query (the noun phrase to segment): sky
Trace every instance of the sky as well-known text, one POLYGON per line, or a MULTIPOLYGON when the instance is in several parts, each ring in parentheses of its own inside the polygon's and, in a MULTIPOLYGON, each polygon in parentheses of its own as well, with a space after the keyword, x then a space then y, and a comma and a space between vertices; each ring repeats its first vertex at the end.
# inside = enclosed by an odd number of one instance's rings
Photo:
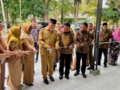
POLYGON ((108 0, 103 0, 103 8, 107 7, 106 3, 107 1, 108 0))

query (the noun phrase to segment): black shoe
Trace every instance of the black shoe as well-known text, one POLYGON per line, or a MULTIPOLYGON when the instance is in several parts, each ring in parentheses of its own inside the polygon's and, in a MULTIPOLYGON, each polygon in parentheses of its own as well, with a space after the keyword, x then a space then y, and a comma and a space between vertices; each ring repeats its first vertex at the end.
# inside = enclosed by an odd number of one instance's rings
POLYGON ((59 76, 59 79, 62 80, 63 78, 63 76, 59 76))
POLYGON ((47 79, 44 79, 44 83, 48 85, 49 83, 47 79))
POLYGON ((105 69, 107 66, 107 64, 104 64, 105 69))
POLYGON ((93 68, 90 67, 86 69, 90 70, 93 68))
POLYGON ((49 80, 54 81, 54 78, 52 76, 48 78, 51 79, 49 80))
POLYGON ((24 84, 28 86, 33 86, 33 84, 24 84))
POLYGON ((73 75, 76 76, 80 74, 77 72, 73 75))
POLYGON ((54 72, 56 68, 56 65, 53 66, 54 72))
POLYGON ((69 76, 65 76, 66 79, 69 79, 69 76))
POLYGON ((82 74, 83 78, 87 78, 87 77, 84 73, 82 74))

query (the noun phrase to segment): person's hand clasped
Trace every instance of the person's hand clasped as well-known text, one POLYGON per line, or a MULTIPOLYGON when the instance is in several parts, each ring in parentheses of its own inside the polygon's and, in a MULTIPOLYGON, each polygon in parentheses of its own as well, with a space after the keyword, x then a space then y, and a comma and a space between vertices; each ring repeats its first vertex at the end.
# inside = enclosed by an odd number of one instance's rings
POLYGON ((59 50, 59 46, 57 46, 56 49, 59 50))
POLYGON ((109 42, 112 43, 112 39, 109 39, 109 42))
POLYGON ((25 51, 26 56, 27 55, 30 55, 30 52, 29 51, 25 51))
POLYGON ((19 57, 23 56, 21 55, 23 54, 19 51, 15 53, 17 54, 16 55, 19 57))
POLYGON ((37 45, 39 45, 40 44, 38 40, 37 45))
POLYGON ((80 47, 80 46, 79 42, 76 46, 79 47, 80 47))
POLYGON ((51 49, 50 45, 49 47, 48 45, 47 49, 51 49))
POLYGON ((37 53, 37 51, 34 47, 33 51, 36 53, 37 53))
POLYGON ((83 43, 81 44, 80 45, 80 46, 84 46, 84 43, 83 43))
POLYGON ((68 47, 71 49, 74 47, 71 45, 68 47))
POLYGON ((7 59, 8 58, 12 55, 8 53, 6 55, 7 59))

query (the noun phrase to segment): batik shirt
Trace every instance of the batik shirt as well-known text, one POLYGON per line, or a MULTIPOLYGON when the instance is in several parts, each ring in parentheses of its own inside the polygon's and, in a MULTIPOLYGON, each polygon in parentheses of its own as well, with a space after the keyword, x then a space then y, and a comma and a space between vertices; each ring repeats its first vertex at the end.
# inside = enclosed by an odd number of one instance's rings
POLYGON ((83 42, 84 46, 82 46, 76 47, 76 52, 79 53, 85 53, 85 55, 88 51, 89 49, 89 45, 90 47, 92 40, 92 36, 93 38, 92 34, 90 34, 87 30, 85 31, 78 31, 76 34, 76 44, 79 44, 77 43, 82 44, 83 42))
POLYGON ((39 34, 40 30, 39 27, 35 26, 35 28, 32 28, 31 34, 33 37, 35 43, 39 42, 38 41, 39 34))
POLYGON ((75 40, 74 33, 72 31, 70 31, 66 34, 63 32, 62 31, 59 35, 59 46, 62 47, 68 47, 66 48, 61 48, 60 51, 61 54, 72 54, 72 49, 69 49, 70 44, 71 45, 74 47, 75 40))
MULTIPOLYGON (((111 31, 107 30, 106 33, 103 29, 100 33, 100 42, 109 42, 109 39, 112 38, 113 38, 112 33, 111 31)), ((99 47, 100 48, 104 49, 108 49, 108 44, 100 44, 99 47)))

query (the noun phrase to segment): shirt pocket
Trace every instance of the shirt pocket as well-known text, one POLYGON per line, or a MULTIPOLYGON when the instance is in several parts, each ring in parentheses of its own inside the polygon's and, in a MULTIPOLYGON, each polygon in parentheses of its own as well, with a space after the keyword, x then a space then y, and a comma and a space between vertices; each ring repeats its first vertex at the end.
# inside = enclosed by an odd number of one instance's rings
POLYGON ((48 34, 44 34, 43 37, 44 41, 45 40, 49 39, 49 35, 48 34))

